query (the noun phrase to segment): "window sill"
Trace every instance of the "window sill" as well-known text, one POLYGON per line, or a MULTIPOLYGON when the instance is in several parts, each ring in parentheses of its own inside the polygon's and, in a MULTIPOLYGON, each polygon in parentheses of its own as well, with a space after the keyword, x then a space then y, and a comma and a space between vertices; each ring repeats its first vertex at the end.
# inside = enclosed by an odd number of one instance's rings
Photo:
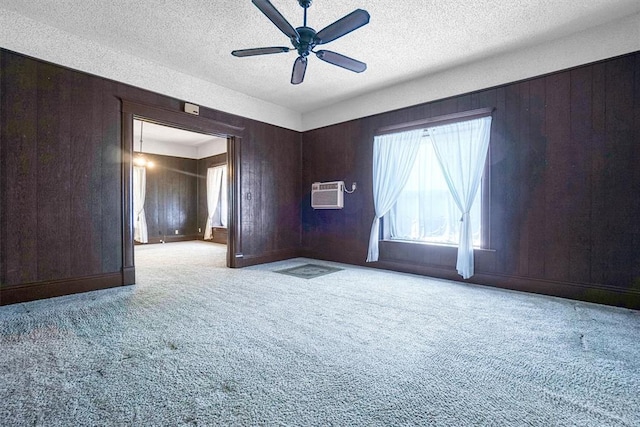
MULTIPOLYGON (((379 246, 379 260, 384 262, 399 263, 405 265, 428 267, 451 270, 455 268, 457 258, 458 250, 457 246, 432 244, 421 242, 414 242, 391 240, 381 240, 379 246)), ((474 260, 477 271, 494 271, 496 263, 497 251, 494 249, 474 249, 474 260)))
MULTIPOLYGON (((423 247, 444 248, 448 248, 457 249, 457 245, 441 243, 427 242, 411 240, 391 239, 381 239, 380 242, 384 242, 394 245, 398 244, 399 245, 407 244, 408 245, 418 245, 423 247)), ((474 247, 474 251, 490 252, 491 253, 495 252, 495 249, 486 248, 474 247)))

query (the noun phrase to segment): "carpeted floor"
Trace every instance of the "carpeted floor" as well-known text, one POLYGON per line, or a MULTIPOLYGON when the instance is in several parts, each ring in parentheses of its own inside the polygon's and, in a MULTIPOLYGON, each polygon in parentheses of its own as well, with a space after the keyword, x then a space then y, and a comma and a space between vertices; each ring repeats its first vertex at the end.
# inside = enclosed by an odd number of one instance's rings
POLYGON ((222 425, 314 425, 567 426, 640 426, 640 312, 306 259, 296 259, 237 270, 224 269, 224 246, 201 241, 136 247, 138 285, 16 305, 0 307, 0 426, 222 425), (338 267, 344 270, 311 279, 302 279, 275 272, 310 263, 338 267))

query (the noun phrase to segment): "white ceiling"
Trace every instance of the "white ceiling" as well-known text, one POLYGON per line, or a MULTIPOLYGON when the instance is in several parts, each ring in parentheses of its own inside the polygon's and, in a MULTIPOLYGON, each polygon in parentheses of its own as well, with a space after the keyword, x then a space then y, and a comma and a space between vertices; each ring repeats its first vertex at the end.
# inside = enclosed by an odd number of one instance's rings
MULTIPOLYGON (((192 0, 174 1, 138 0, 134 2, 122 0, 0 0, 0 8, 13 13, 0 23, 13 28, 1 34, 9 48, 49 55, 47 49, 30 46, 29 37, 42 45, 53 34, 69 46, 79 45, 76 40, 85 40, 94 50, 99 47, 105 75, 118 66, 108 53, 123 52, 133 75, 126 75, 128 82, 142 82, 141 68, 155 66, 179 72, 183 79, 165 86, 170 94, 218 92, 221 98, 237 96, 223 106, 211 95, 202 104, 292 128, 306 128, 323 125, 312 117, 323 110, 328 123, 340 119, 331 117, 334 107, 343 104, 343 116, 348 120, 351 99, 362 99, 363 103, 376 104, 376 98, 367 95, 378 93, 381 98, 389 86, 411 88, 410 83, 453 70, 459 70, 481 61, 531 49, 640 13, 640 1, 636 0, 500 0, 402 0, 375 1, 359 0, 315 0, 308 11, 308 25, 319 30, 357 8, 366 9, 372 17, 369 24, 322 47, 366 62, 369 68, 362 74, 354 73, 310 57, 304 83, 296 86, 290 84, 291 69, 296 56, 295 52, 244 58, 230 56, 231 50, 267 46, 290 46, 289 40, 248 0, 192 0), (274 115, 293 111, 302 117, 300 123, 278 122, 274 115), (61 31, 37 32, 29 23, 13 24, 23 17, 61 31), (256 105, 255 109, 241 106, 250 102, 256 105)), ((270 0, 294 27, 302 25, 303 10, 296 0, 270 0)), ((574 62, 592 58, 588 53, 561 52, 555 56, 575 57, 574 62)), ((56 55, 73 66, 80 60, 67 59, 74 53, 64 52, 56 55)), ((630 40, 623 49, 640 48, 640 40, 630 40)), ((403 102, 383 103, 379 108, 393 108, 403 102)), ((377 108, 369 106, 356 114, 368 114, 377 108)), ((477 85, 492 84, 494 80, 485 78, 477 85)), ((406 103, 425 99, 408 96, 406 103)), ((637 29, 627 36, 640 39, 637 29)), ((95 64, 81 64, 91 72, 95 64)), ((623 35, 608 43, 618 44, 623 35)), ((634 28, 640 20, 636 19, 629 24, 634 28)), ((110 78, 122 78, 114 71, 110 78)), ((144 87, 157 88, 150 83, 144 87)), ((582 46, 586 52, 592 47, 582 46)))

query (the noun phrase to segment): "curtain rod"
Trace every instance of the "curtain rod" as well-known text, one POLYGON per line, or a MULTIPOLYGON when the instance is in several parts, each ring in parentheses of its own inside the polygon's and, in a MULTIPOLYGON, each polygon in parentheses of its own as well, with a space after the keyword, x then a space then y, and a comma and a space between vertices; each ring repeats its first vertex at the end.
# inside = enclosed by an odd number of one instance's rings
POLYGON ((491 115, 495 109, 494 107, 490 107, 443 115, 395 125, 386 126, 379 128, 375 131, 375 135, 381 135, 406 131, 442 125, 465 120, 470 120, 491 115))

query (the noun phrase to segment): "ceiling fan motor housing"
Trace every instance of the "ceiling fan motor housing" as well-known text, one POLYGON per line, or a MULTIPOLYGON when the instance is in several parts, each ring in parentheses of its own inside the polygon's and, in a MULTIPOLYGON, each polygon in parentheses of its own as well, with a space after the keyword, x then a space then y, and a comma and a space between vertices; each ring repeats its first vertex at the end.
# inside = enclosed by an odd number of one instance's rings
POLYGON ((308 56, 316 44, 315 39, 316 31, 309 27, 304 26, 295 28, 299 35, 299 39, 297 40, 292 39, 292 43, 297 50, 299 55, 303 57, 308 56))

